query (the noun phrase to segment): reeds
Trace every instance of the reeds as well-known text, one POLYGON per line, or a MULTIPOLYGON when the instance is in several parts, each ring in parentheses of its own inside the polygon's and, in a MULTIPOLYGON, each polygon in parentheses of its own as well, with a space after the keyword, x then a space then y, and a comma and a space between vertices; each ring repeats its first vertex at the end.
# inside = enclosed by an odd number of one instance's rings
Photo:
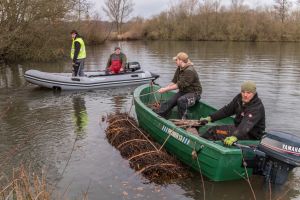
POLYGON ((0 187, 0 200, 12 199, 17 200, 34 200, 41 199, 46 200, 51 199, 51 197, 46 179, 46 174, 42 171, 41 175, 40 176, 34 173, 30 174, 25 168, 26 167, 22 166, 19 169, 13 170, 12 180, 8 181, 1 181, 6 183, 7 184, 3 183, 3 185, 5 185, 0 187))

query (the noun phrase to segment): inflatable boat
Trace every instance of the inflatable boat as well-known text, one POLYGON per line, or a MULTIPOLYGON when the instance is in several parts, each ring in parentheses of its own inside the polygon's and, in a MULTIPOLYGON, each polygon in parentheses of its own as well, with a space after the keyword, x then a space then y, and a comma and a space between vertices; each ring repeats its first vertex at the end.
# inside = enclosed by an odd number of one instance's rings
POLYGON ((72 76, 72 73, 54 73, 44 72, 36 70, 29 70, 25 72, 24 76, 27 81, 33 84, 43 87, 59 90, 80 90, 99 89, 104 88, 125 86, 132 85, 138 85, 148 83, 157 79, 159 75, 152 73, 148 71, 141 71, 140 66, 138 62, 132 62, 127 64, 125 72, 120 73, 116 74, 110 74, 105 71, 96 71, 84 72, 86 76, 80 77, 76 77, 72 76))

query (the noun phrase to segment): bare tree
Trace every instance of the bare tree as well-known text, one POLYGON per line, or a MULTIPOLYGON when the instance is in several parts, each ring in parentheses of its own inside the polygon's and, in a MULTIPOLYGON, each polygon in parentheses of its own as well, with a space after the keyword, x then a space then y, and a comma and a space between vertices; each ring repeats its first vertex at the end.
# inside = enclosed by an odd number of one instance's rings
POLYGON ((244 0, 231 0, 231 9, 235 12, 242 12, 244 9, 245 11, 244 0))
POLYGON ((284 23, 288 15, 289 8, 292 6, 292 3, 287 0, 274 0, 275 2, 274 8, 278 15, 279 15, 281 22, 282 23, 284 23))
POLYGON ((51 49, 49 45, 56 45, 58 38, 57 36, 59 29, 54 30, 53 26, 58 28, 58 24, 63 20, 71 5, 70 0, 40 0, 36 1, 28 0, 18 0, 8 1, 0 0, 0 59, 14 59, 34 57, 43 57, 43 53, 47 52, 53 55, 55 54, 56 49, 51 49), (42 52, 43 48, 47 49, 42 52))
POLYGON ((79 22, 83 17, 83 14, 85 18, 88 18, 89 16, 89 10, 91 6, 91 5, 88 0, 72 0, 73 2, 73 6, 74 14, 79 22))
POLYGON ((106 0, 105 2, 105 6, 103 6, 103 10, 107 15, 116 25, 117 30, 118 34, 121 34, 122 26, 122 25, 124 22, 130 15, 133 11, 134 3, 133 4, 132 0, 106 0))

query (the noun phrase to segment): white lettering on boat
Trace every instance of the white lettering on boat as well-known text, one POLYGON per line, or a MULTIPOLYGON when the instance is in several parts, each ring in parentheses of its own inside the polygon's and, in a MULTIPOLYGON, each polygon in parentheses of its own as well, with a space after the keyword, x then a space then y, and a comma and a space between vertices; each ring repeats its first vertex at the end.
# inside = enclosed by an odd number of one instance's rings
POLYGON ((162 127, 162 131, 170 135, 181 142, 188 145, 190 141, 190 139, 181 135, 173 130, 163 125, 162 127))
POLYGON ((298 147, 291 146, 286 144, 282 144, 282 149, 292 152, 296 153, 300 153, 300 148, 298 147))

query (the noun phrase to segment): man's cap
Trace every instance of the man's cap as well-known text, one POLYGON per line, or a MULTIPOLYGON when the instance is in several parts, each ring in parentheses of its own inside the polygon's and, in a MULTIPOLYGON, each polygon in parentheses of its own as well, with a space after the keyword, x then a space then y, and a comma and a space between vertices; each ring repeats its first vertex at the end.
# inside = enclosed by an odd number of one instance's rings
POLYGON ((251 81, 246 81, 242 83, 241 87, 241 91, 243 92, 248 91, 246 92, 256 93, 256 86, 255 82, 251 81))
POLYGON ((73 33, 77 34, 79 33, 75 30, 73 30, 69 33, 73 34, 73 33))
POLYGON ((181 60, 186 63, 189 61, 189 58, 187 54, 183 52, 179 52, 174 58, 173 56, 173 60, 177 60, 177 59, 181 60))
POLYGON ((118 46, 117 46, 113 49, 115 50, 119 49, 120 50, 122 49, 118 46))

